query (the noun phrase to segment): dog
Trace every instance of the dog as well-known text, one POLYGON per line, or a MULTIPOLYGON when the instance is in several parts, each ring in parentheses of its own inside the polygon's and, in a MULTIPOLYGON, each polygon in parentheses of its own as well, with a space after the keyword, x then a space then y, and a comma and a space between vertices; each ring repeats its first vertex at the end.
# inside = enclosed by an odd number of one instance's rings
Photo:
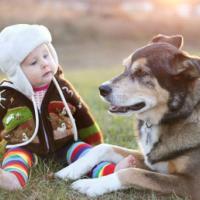
POLYGON ((74 189, 89 196, 98 196, 109 192, 132 187, 148 189, 165 194, 174 193, 180 196, 187 196, 195 200, 200 199, 200 192, 199 188, 200 182, 200 98, 200 58, 196 56, 192 56, 182 50, 183 41, 183 37, 179 35, 168 36, 164 35, 157 35, 145 46, 138 49, 122 62, 125 68, 123 73, 104 83, 99 88, 101 97, 109 104, 109 113, 128 116, 134 114, 137 120, 136 131, 140 150, 133 150, 113 145, 105 144, 101 144, 95 147, 83 157, 55 174, 62 179, 66 178, 74 180, 79 178, 91 170, 95 165, 104 160, 110 161, 116 163, 129 155, 133 155, 136 160, 136 167, 124 169, 118 171, 114 173, 100 178, 88 179, 81 179, 76 181, 71 185, 74 189))

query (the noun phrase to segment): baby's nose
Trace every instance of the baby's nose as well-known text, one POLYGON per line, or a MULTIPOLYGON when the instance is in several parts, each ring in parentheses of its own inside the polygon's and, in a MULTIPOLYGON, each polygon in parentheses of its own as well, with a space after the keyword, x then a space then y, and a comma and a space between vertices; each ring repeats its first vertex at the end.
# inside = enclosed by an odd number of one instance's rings
POLYGON ((45 60, 44 59, 41 63, 41 67, 43 68, 47 68, 48 66, 48 62, 45 60))

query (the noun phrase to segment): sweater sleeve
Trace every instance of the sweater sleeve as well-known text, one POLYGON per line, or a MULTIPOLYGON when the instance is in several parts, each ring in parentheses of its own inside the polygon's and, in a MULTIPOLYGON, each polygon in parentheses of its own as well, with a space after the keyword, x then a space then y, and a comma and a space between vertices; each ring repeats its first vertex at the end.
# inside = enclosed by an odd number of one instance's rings
POLYGON ((62 88, 64 91, 67 102, 72 104, 76 109, 76 111, 73 116, 75 118, 75 122, 77 127, 79 139, 87 143, 92 145, 96 145, 102 143, 103 141, 103 136, 101 131, 97 123, 91 113, 88 107, 84 101, 82 99, 78 93, 74 88, 69 82, 65 81, 66 88, 62 88))

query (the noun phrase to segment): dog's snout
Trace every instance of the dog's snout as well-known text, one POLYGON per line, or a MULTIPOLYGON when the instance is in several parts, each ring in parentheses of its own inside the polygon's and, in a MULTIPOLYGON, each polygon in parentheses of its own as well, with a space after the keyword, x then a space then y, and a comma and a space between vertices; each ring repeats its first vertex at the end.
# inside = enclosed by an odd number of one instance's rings
POLYGON ((112 90, 112 88, 107 84, 102 84, 99 88, 99 89, 101 96, 105 97, 106 96, 110 94, 112 90))

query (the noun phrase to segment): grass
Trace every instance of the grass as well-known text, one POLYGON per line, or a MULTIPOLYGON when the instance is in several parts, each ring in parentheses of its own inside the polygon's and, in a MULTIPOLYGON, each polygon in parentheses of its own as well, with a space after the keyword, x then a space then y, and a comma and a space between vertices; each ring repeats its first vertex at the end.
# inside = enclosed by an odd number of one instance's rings
MULTIPOLYGON (((122 69, 117 68, 103 69, 99 69, 95 69, 77 70, 69 70, 65 72, 65 77, 70 80, 90 107, 93 114, 98 122, 104 133, 105 141, 107 143, 115 144, 131 148, 137 148, 135 140, 133 136, 132 126, 134 122, 134 118, 125 118, 113 116, 107 114, 107 106, 99 97, 98 90, 98 86, 103 82, 118 74, 122 69)), ((6 200, 4 199, 13 200, 27 200, 45 200, 85 200, 90 199, 71 189, 70 186, 71 181, 67 182, 61 180, 53 179, 50 176, 51 173, 57 171, 62 167, 57 163, 52 160, 44 161, 39 160, 39 164, 30 171, 30 180, 27 186, 23 191, 9 192, 0 189, 0 200, 6 200)), ((139 190, 133 189, 129 189, 124 191, 120 191, 104 195, 104 196, 92 199, 100 200, 103 199, 103 200, 118 199, 128 200, 132 199, 137 200, 184 200, 174 195, 166 196, 164 197, 156 194, 150 191, 139 190)))

